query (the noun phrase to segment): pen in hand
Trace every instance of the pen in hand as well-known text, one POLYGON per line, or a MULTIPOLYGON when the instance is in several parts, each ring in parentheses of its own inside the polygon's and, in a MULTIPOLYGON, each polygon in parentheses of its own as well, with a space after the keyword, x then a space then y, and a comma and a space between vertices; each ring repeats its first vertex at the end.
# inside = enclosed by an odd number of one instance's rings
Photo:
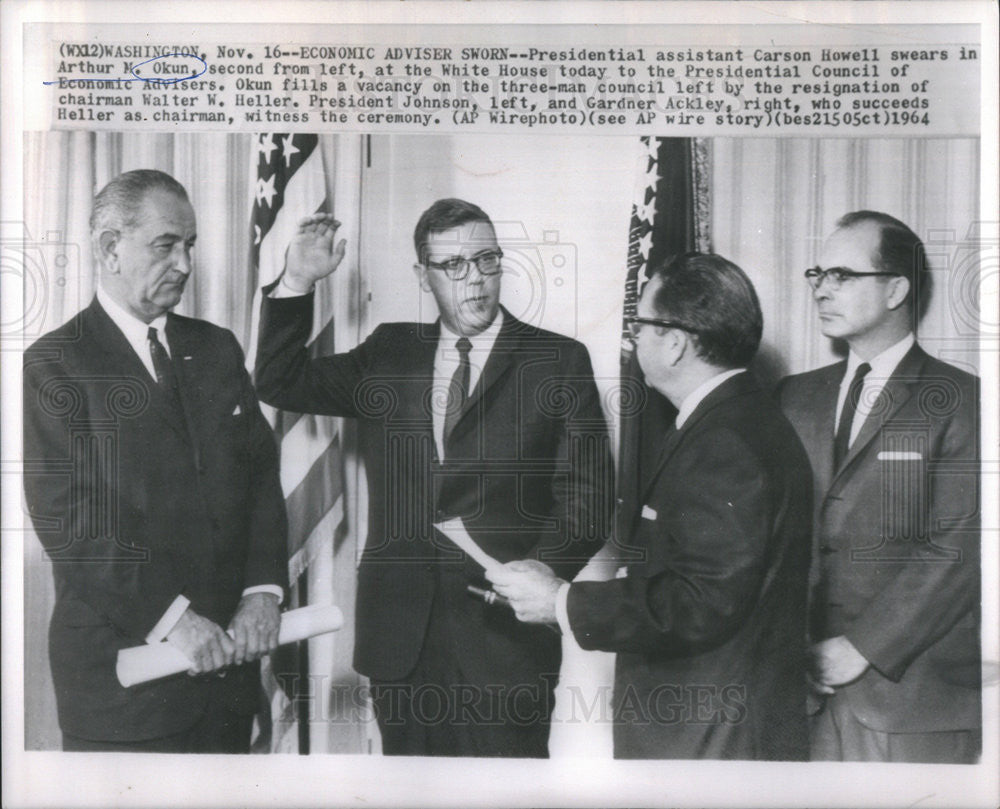
POLYGON ((496 604, 510 607, 510 602, 507 598, 492 590, 488 590, 477 587, 473 585, 467 585, 467 592, 481 599, 487 604, 496 604))

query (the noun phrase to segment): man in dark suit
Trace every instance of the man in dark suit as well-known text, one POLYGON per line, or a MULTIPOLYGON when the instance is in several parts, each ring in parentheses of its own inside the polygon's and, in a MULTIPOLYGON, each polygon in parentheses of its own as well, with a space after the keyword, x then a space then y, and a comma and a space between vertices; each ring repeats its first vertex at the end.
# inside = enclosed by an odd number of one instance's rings
POLYGON ((617 652, 614 699, 614 750, 617 758, 805 759, 807 748, 804 642, 811 502, 808 459, 791 426, 746 370, 757 349, 762 331, 762 312, 750 281, 738 267, 718 256, 693 253, 659 266, 644 288, 631 328, 637 357, 648 384, 666 396, 679 412, 663 438, 662 453, 627 543, 644 551, 641 561, 629 564, 614 581, 566 583, 528 561, 510 563, 490 576, 498 592, 510 598, 521 621, 558 623, 584 648, 617 652))
POLYGON ((805 273, 813 289, 823 334, 848 344, 847 361, 785 379, 779 389, 780 403, 806 446, 814 472, 816 561, 811 628, 812 683, 825 702, 812 727, 813 759, 959 763, 976 761, 981 741, 979 608, 978 387, 976 377, 929 356, 916 344, 913 332, 921 303, 926 303, 928 273, 922 242, 905 224, 883 213, 862 211, 846 215, 822 249, 819 265, 805 273))
POLYGON ((24 446, 26 499, 37 534, 52 560, 57 595, 50 626, 50 658, 65 749, 78 751, 247 752, 259 688, 258 659, 275 646, 286 566, 286 523, 273 435, 263 419, 235 336, 211 324, 172 314, 191 271, 196 218, 183 187, 165 173, 142 169, 117 176, 95 198, 90 227, 101 281, 95 301, 65 324, 34 343, 24 355, 24 446), (166 638, 192 661, 189 673, 125 689, 114 672, 118 650, 166 638))
POLYGON ((432 292, 441 316, 435 323, 383 323, 356 350, 310 360, 304 347, 312 324, 312 285, 336 269, 345 243, 332 244, 337 223, 322 215, 305 220, 287 255, 285 273, 263 302, 256 380, 261 399, 284 409, 353 417, 358 421, 369 489, 368 535, 360 565, 357 599, 355 668, 372 680, 373 698, 385 754, 545 757, 552 689, 559 670, 560 640, 546 628, 520 625, 508 610, 473 599, 466 587, 483 584, 483 570, 434 527, 460 517, 476 545, 501 562, 531 556, 567 577, 577 572, 607 536, 612 494, 608 437, 587 351, 578 342, 522 323, 499 306, 502 256, 490 218, 478 207, 462 200, 445 198, 424 212, 415 228, 416 274, 422 289, 432 292))

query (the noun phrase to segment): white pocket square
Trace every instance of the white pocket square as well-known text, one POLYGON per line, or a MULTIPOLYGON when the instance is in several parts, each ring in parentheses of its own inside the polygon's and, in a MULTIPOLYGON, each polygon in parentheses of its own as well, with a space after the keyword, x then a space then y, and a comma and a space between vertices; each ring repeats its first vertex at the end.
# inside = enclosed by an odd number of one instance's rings
POLYGON ((877 456, 878 461, 918 461, 923 460, 923 453, 912 451, 880 451, 877 456))
POLYGON ((242 411, 240 404, 237 404, 232 414, 234 416, 241 415, 242 411))
POLYGON ((643 505, 641 512, 641 517, 644 519, 654 520, 657 519, 657 512, 653 509, 647 505, 643 505))

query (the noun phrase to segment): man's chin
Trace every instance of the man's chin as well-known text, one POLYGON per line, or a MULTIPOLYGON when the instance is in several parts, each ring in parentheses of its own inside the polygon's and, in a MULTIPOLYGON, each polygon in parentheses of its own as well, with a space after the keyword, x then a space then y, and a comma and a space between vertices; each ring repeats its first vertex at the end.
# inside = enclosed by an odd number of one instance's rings
POLYGON ((826 337, 832 339, 842 339, 843 335, 843 329, 838 327, 836 320, 832 317, 827 319, 820 319, 820 332, 826 337))
POLYGON ((498 308, 495 306, 491 308, 475 306, 470 307, 464 307, 459 314, 459 322, 464 330, 470 330, 476 332, 483 330, 492 323, 496 316, 498 308))
POLYGON ((166 313, 180 303, 184 290, 184 286, 178 286, 175 291, 163 291, 153 300, 148 308, 151 310, 156 310, 156 316, 166 313))

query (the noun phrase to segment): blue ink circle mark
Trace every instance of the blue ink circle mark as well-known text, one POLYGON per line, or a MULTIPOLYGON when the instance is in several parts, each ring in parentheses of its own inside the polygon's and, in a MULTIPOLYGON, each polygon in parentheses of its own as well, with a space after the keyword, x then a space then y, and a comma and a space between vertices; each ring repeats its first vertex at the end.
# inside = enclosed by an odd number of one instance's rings
MULTIPOLYGON (((202 58, 192 53, 173 53, 158 56, 144 61, 134 66, 130 71, 135 80, 167 84, 176 83, 196 78, 207 71, 207 62, 202 58), (191 57, 201 62, 204 66, 200 71, 189 76, 168 79, 156 77, 148 78, 140 76, 136 73, 136 69, 148 63, 161 59, 174 57, 191 57)), ((102 82, 127 82, 133 80, 128 78, 100 79, 89 77, 65 78, 53 81, 43 81, 42 84, 46 86, 56 85, 61 81, 72 83, 97 81, 102 82)))
POLYGON ((207 64, 205 60, 195 54, 189 53, 174 53, 154 57, 139 63, 133 66, 130 72, 136 79, 148 82, 154 82, 167 84, 176 83, 196 78, 204 73, 207 69, 207 64), (162 59, 175 57, 188 57, 193 58, 202 63, 203 67, 200 71, 190 75, 181 77, 168 79, 156 77, 157 78, 147 78, 139 76, 137 72, 138 68, 149 63, 162 59))

